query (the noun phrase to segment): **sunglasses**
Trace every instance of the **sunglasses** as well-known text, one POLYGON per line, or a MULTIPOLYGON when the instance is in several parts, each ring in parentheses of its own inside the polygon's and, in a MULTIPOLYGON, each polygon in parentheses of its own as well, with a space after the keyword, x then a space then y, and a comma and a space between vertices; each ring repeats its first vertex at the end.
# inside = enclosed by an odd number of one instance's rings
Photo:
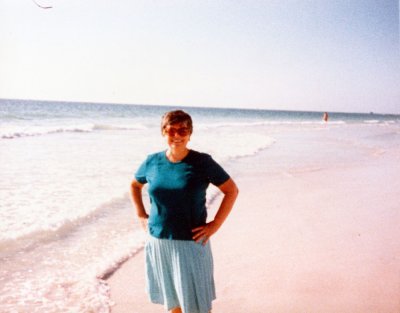
POLYGON ((178 134, 178 135, 183 137, 187 136, 190 132, 189 128, 184 127, 182 128, 165 128, 164 131, 167 135, 172 137, 176 135, 174 134, 178 134))

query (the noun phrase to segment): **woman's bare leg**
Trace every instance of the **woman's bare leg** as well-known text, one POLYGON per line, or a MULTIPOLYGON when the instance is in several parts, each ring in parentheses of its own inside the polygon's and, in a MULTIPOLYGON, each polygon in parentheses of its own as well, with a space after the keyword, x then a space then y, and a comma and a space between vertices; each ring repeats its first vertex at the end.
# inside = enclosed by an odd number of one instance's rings
MULTIPOLYGON (((181 308, 177 307, 179 308, 175 308, 170 311, 170 313, 182 313, 182 312, 181 308)), ((212 313, 212 311, 209 311, 209 313, 212 313)))

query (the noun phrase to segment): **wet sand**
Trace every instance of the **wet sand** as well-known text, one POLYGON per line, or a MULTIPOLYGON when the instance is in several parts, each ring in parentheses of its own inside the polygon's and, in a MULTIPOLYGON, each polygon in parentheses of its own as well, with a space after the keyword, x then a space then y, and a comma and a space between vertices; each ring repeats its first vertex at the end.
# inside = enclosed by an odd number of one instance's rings
MULTIPOLYGON (((379 155, 357 165, 333 167, 271 174, 260 167, 250 166, 251 161, 260 164, 270 161, 267 153, 263 153, 255 159, 243 159, 240 163, 244 171, 235 178, 240 188, 240 193, 236 206, 226 222, 212 240, 215 265, 215 276, 217 291, 217 299, 213 304, 213 313, 237 313, 241 312, 260 313, 396 313, 400 312, 400 208, 398 198, 400 191, 400 157, 397 153, 379 155)), ((149 303, 144 288, 143 251, 127 262, 108 279, 113 306, 112 313, 146 313, 164 312, 163 307, 149 303)))

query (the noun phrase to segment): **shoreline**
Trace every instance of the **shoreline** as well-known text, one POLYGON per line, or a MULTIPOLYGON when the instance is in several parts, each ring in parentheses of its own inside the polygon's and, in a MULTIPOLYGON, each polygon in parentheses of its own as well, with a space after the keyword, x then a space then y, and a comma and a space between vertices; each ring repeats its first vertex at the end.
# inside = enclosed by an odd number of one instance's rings
MULTIPOLYGON (((400 214, 397 209, 397 195, 400 191, 400 184, 382 184, 382 177, 393 182, 400 173, 399 167, 394 165, 400 157, 395 155, 383 155, 355 167, 343 168, 325 168, 318 171, 301 172, 290 175, 279 174, 271 175, 257 167, 246 168, 246 175, 235 178, 241 191, 237 203, 224 225, 212 239, 217 293, 217 300, 213 302, 213 312, 261 312, 286 313, 290 312, 327 313, 397 313, 400 303, 397 298, 400 293, 400 254, 399 231, 400 214)), ((108 280, 111 298, 115 304, 111 307, 112 313, 124 313, 129 312, 146 313, 163 312, 162 306, 149 303, 144 291, 144 261, 142 251, 122 265, 108 280)), ((257 162, 268 162, 268 153, 261 153, 257 158, 257 162)))

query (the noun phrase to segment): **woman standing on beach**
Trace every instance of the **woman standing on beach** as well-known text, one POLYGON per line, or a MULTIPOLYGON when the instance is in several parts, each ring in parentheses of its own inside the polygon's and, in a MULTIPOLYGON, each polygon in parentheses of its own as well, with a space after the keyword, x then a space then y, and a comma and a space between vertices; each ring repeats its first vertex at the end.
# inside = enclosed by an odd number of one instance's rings
POLYGON ((213 275, 213 262, 209 238, 218 231, 230 212, 239 193, 235 183, 220 165, 214 161, 210 155, 186 148, 193 130, 191 116, 180 110, 165 113, 162 118, 161 131, 167 142, 168 149, 148 156, 137 171, 131 186, 132 199, 138 216, 143 226, 149 234, 145 249, 146 267, 146 286, 151 302, 159 304, 163 304, 166 309, 173 313, 207 313, 211 311, 211 304, 215 297, 215 289, 213 275), (206 203, 206 190, 210 182, 215 185, 225 194, 213 221, 206 223, 207 214, 206 203), (142 198, 142 188, 147 182, 151 206, 149 215, 145 210, 142 198))

